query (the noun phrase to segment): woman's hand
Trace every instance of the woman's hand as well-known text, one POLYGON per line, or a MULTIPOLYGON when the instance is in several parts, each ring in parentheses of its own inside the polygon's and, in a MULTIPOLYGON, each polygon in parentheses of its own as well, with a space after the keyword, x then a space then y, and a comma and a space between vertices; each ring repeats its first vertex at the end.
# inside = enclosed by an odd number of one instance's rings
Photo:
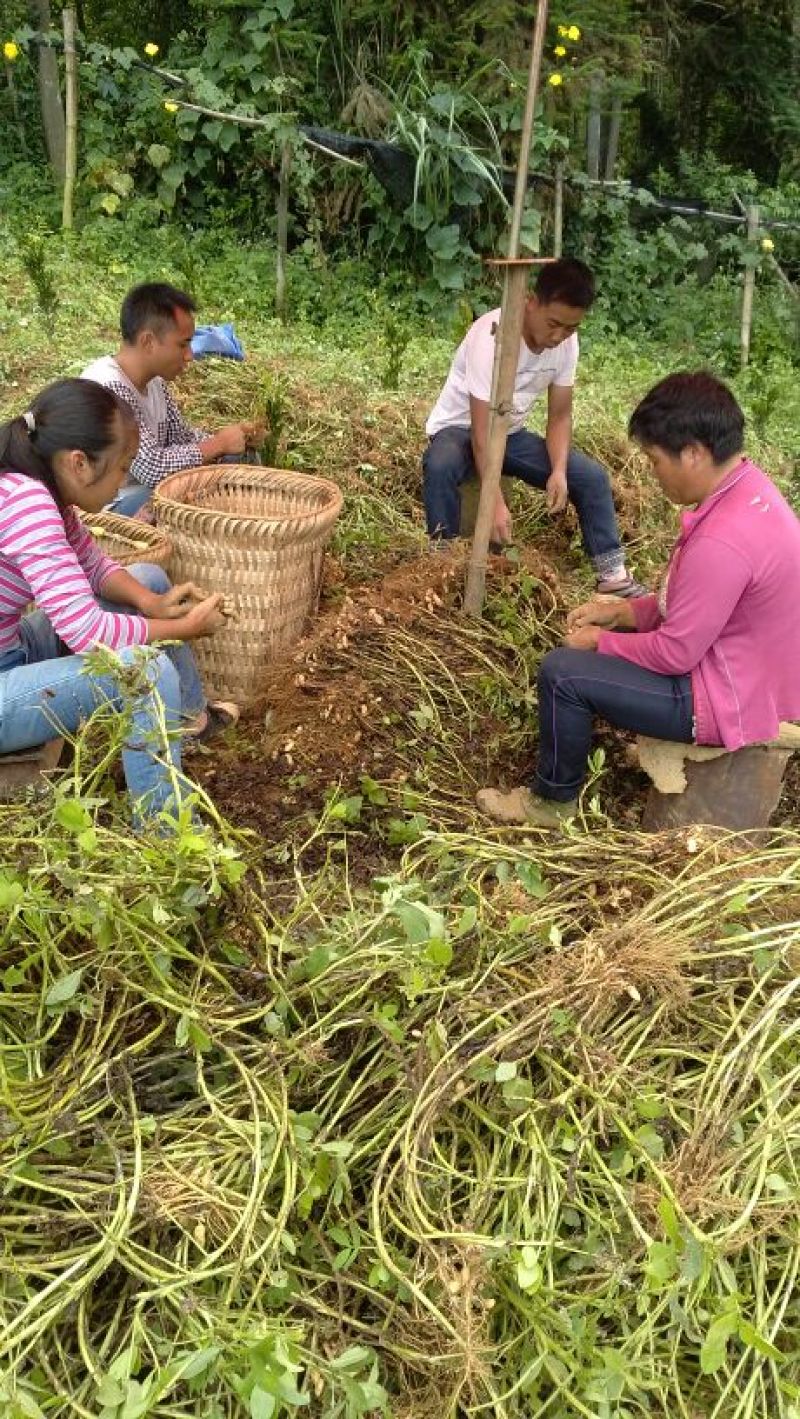
POLYGON ((181 638, 189 640, 212 635, 224 625, 226 618, 222 608, 223 594, 217 593, 202 600, 184 615, 180 622, 181 638))
POLYGON ((563 642, 567 647, 583 650, 596 650, 600 638, 603 633, 604 627, 593 625, 586 625, 567 634, 563 642))
POLYGON ((600 595, 570 611, 567 617, 567 630, 571 633, 585 627, 598 627, 606 629, 635 629, 635 618, 632 606, 627 601, 611 596, 600 595))
POLYGON ((206 593, 192 581, 171 587, 165 594, 151 594, 147 599, 146 605, 139 607, 150 619, 175 620, 185 616, 192 606, 203 601, 206 597, 206 593))

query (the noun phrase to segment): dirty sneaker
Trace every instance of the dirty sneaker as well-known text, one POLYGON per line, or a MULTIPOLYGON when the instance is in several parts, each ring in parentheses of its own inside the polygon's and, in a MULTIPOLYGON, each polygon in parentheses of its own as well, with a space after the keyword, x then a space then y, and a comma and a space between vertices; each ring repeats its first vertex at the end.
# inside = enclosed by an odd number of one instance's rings
POLYGON ((596 585, 596 593, 600 595, 617 597, 623 599, 633 599, 650 595, 649 589, 629 574, 624 577, 615 581, 609 580, 599 580, 596 585))
POLYGON ((558 802, 541 798, 525 786, 515 788, 506 793, 493 789, 481 789, 476 796, 477 805, 481 811, 496 822, 508 825, 525 825, 556 829, 577 812, 577 800, 558 802))

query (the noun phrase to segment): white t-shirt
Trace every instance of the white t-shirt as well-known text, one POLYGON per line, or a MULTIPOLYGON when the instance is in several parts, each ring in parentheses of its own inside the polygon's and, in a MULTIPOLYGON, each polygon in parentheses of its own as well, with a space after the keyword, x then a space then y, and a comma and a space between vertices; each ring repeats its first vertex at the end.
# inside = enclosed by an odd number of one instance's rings
MULTIPOLYGON (((471 427, 470 396, 490 402, 495 348, 495 330, 500 320, 500 309, 482 315, 474 322, 455 354, 447 380, 426 424, 426 432, 431 437, 447 426, 471 427)), ((558 346, 535 353, 521 340, 508 433, 520 430, 535 399, 551 385, 571 387, 574 383, 579 348, 577 334, 572 334, 558 346)))
POLYGON ((122 385, 134 396, 140 424, 144 424, 150 431, 154 439, 158 440, 160 427, 164 426, 168 413, 165 382, 159 377, 155 377, 148 382, 144 394, 134 385, 113 356, 102 356, 91 363, 82 371, 81 378, 88 379, 107 387, 122 385))

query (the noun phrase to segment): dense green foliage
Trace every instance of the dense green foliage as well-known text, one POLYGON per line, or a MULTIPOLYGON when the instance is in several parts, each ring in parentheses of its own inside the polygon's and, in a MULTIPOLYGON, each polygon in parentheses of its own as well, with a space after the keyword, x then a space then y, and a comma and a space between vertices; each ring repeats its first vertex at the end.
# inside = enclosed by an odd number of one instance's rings
MULTIPOLYGON (((531 10, 516 0, 465 7, 454 18, 451 6, 261 0, 214 5, 195 0, 159 7, 102 6, 85 0, 81 8, 79 213, 154 223, 174 214, 194 229, 225 226, 249 238, 274 236, 280 153, 291 148, 289 245, 323 262, 335 255, 362 256, 383 272, 410 274, 429 303, 447 291, 453 301, 480 278, 480 258, 498 248, 507 216, 501 172, 514 168, 526 71, 531 10), (411 166, 394 172, 387 190, 366 166, 348 166, 306 145, 298 126, 309 123, 400 146, 411 166), (157 46, 154 62, 184 80, 177 87, 151 69, 143 50, 157 46), (242 126, 214 113, 251 116, 260 126, 242 126), (186 98, 213 114, 173 106, 186 98)), ((668 296, 686 278, 704 288, 716 271, 731 277, 758 257, 767 284, 777 280, 768 260, 744 242, 743 229, 655 211, 639 188, 702 199, 737 213, 740 201, 760 200, 763 221, 800 222, 797 156, 800 130, 798 25, 792 6, 760 3, 641 5, 632 0, 560 0, 551 10, 541 103, 532 162, 536 174, 524 230, 527 245, 547 251, 553 239, 552 179, 556 160, 567 163, 566 246, 595 258, 622 327, 641 309, 640 288, 668 296), (620 104, 621 134, 615 172, 637 185, 614 196, 586 187, 587 110, 596 82, 602 119, 601 172, 616 104, 620 104)), ((35 78, 36 47, 24 0, 13 0, 6 23, 21 49, 6 71, 14 86, 0 89, 0 164, 10 205, 26 182, 41 195, 48 187, 35 78), (25 154, 35 167, 19 168, 25 154)), ((779 259, 793 277, 800 271, 800 231, 776 228, 771 235, 779 259)))

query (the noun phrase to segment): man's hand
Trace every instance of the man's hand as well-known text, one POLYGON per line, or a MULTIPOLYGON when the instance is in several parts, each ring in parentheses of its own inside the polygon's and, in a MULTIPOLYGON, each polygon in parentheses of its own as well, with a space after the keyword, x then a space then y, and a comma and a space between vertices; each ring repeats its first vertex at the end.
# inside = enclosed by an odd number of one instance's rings
POLYGON ((567 631, 573 632, 586 627, 596 627, 608 629, 635 629, 635 614, 629 602, 614 596, 600 595, 570 611, 567 617, 567 631))
POLYGON ((562 512, 566 506, 568 497, 567 478, 565 471, 558 471, 550 474, 546 484, 547 511, 554 515, 562 512))
POLYGON ((248 426, 241 423, 236 423, 225 426, 207 438, 200 441, 199 446, 204 462, 211 463, 226 455, 234 455, 244 453, 247 446, 246 430, 248 426))
POLYGON ((512 520, 510 512, 503 497, 499 493, 496 504, 494 520, 491 537, 492 542, 500 544, 508 544, 512 537, 512 520))
POLYGON ((596 650, 600 636, 603 634, 603 628, 598 626, 585 626, 568 634, 563 641, 567 647, 583 650, 596 650))
POLYGON ((266 435, 266 425, 264 421, 256 421, 245 421, 242 425, 246 442, 247 448, 257 448, 264 442, 266 435))

